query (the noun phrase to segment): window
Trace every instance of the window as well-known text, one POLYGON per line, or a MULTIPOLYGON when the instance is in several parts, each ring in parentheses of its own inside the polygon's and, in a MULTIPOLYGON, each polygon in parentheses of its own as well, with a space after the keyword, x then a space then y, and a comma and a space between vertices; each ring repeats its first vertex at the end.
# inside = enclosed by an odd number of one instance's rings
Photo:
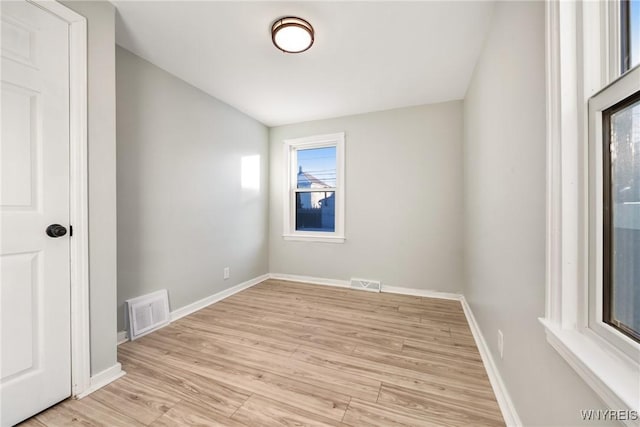
POLYGON ((289 240, 301 240, 340 243, 344 241, 344 133, 329 134, 289 140, 285 140, 285 155, 287 167, 286 192, 284 214, 284 239, 289 240))
MULTIPOLYGON (((640 67, 635 66, 612 78, 612 83, 602 82, 600 90, 588 100, 588 156, 590 163, 587 169, 590 180, 586 186, 590 201, 588 212, 589 218, 588 237, 590 251, 587 259, 589 266, 588 290, 587 327, 615 348, 635 360, 640 360, 640 111, 640 67)), ((627 58, 627 65, 637 56, 632 50, 640 48, 640 0, 628 1, 622 0, 620 4, 619 46, 611 48, 620 50, 622 58, 627 58)))
POLYGON ((620 3, 620 36, 621 66, 621 73, 624 73, 640 63, 640 0, 622 0, 620 3))
MULTIPOLYGON (((587 259, 589 267, 587 321, 585 331, 593 333, 601 348, 610 355, 619 354, 617 365, 628 368, 618 373, 617 378, 611 378, 612 384, 619 384, 624 377, 636 379, 628 385, 634 388, 625 392, 618 387, 612 389, 621 397, 627 396, 626 401, 640 399, 640 307, 640 199, 640 67, 635 67, 591 97, 588 103, 588 156, 590 160, 588 169, 589 221, 588 232, 589 250, 587 259)), ((625 408, 622 403, 617 403, 617 408, 625 408)))
POLYGON ((640 113, 640 14, 640 0, 599 2, 581 0, 574 2, 547 2, 547 163, 547 295, 545 316, 541 321, 545 328, 548 341, 612 410, 635 410, 640 399, 640 342, 637 335, 640 325, 640 145, 639 139, 640 113))
MULTIPOLYGON (((640 342, 640 90, 601 112, 600 124, 602 128, 603 205, 603 251, 602 255, 603 267, 603 303, 602 312, 603 322, 611 326, 635 340, 640 342)), ((604 97, 609 89, 596 97, 604 97)), ((624 84, 624 80, 615 84, 624 84)))

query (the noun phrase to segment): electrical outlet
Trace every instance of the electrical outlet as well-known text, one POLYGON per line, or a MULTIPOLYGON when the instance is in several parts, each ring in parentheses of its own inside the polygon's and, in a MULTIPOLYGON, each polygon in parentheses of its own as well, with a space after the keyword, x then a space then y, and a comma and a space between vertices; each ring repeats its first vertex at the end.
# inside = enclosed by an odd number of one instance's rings
POLYGON ((500 330, 498 330, 498 347, 500 358, 503 359, 504 340, 502 331, 500 330))
POLYGON ((230 269, 229 267, 225 267, 223 271, 223 278, 226 279, 224 280, 229 279, 230 275, 230 269))

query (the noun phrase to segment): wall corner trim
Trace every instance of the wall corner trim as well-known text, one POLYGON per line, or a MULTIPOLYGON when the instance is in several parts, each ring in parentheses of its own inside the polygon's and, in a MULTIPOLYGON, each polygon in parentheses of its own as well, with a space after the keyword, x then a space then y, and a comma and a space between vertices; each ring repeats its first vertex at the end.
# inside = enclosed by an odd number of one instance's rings
POLYGON ((90 383, 89 387, 75 397, 77 399, 81 399, 87 396, 101 388, 120 378, 126 374, 126 372, 122 370, 121 363, 117 363, 112 366, 90 377, 90 383))
POLYGON ((392 286, 382 285, 381 288, 381 292, 386 293, 390 293, 414 296, 422 297, 443 299, 454 300, 461 300, 462 295, 457 293, 450 293, 432 290, 409 288, 392 286))
POLYGON ((487 343, 484 338, 471 309, 464 296, 461 296, 460 300, 466 317, 473 335, 495 395, 506 425, 510 427, 517 427, 523 425, 517 413, 515 406, 512 401, 505 384, 495 363, 487 343))
POLYGON ((297 275, 286 274, 276 273, 270 273, 269 276, 270 279, 278 280, 291 281, 312 284, 345 288, 350 288, 350 282, 345 280, 331 279, 314 277, 297 275))

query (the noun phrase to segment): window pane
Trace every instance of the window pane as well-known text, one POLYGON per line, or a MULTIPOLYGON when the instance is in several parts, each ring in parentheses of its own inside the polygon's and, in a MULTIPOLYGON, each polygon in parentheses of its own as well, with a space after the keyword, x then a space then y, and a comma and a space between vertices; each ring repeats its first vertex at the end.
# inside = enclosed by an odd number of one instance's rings
POLYGON ((297 150, 297 163, 298 167, 297 184, 297 188, 336 188, 336 146, 332 147, 297 150))
POLYGON ((636 65, 640 64, 640 0, 631 0, 629 5, 630 25, 629 23, 630 41, 630 68, 632 68, 636 65))
POLYGON ((335 192, 313 192, 296 192, 296 222, 295 226, 297 231, 310 231, 335 232, 335 192))
POLYGON ((640 0, 620 0, 620 19, 620 41, 621 63, 621 72, 624 73, 640 63, 640 0))
POLYGON ((611 310, 609 322, 630 334, 640 336, 640 98, 635 94, 636 102, 611 114, 610 121, 611 198, 610 203, 610 254, 608 254, 611 263, 610 280, 610 298, 611 310))

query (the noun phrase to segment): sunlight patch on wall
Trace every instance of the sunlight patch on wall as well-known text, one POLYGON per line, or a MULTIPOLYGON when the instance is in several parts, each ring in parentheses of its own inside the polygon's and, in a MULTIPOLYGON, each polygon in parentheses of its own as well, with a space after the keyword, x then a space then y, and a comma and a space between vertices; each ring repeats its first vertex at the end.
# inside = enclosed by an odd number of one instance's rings
POLYGON ((241 159, 241 185, 242 189, 253 190, 260 190, 260 155, 252 155, 250 156, 243 156, 241 159))

